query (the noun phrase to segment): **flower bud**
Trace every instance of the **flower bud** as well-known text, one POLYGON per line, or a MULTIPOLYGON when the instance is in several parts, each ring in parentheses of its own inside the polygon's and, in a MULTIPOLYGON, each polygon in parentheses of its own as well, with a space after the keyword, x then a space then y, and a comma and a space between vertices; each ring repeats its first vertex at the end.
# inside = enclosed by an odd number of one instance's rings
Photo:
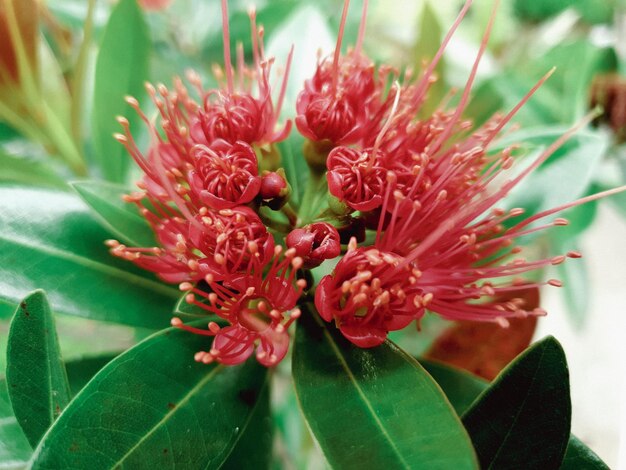
POLYGON ((265 205, 269 206, 272 210, 279 210, 289 199, 291 192, 291 188, 286 179, 285 171, 281 168, 274 172, 264 171, 261 180, 261 187, 258 195, 263 199, 265 205))
POLYGON ((308 269, 318 266, 325 260, 337 257, 341 251, 339 234, 333 225, 323 222, 308 225, 302 228, 295 229, 288 234, 286 238, 286 243, 288 248, 292 248, 296 250, 296 255, 300 257, 304 260, 304 267, 308 269))
POLYGON ((264 172, 262 176, 261 185, 259 195, 264 199, 272 199, 286 196, 288 192, 288 185, 284 176, 284 171, 279 170, 279 172, 264 172))

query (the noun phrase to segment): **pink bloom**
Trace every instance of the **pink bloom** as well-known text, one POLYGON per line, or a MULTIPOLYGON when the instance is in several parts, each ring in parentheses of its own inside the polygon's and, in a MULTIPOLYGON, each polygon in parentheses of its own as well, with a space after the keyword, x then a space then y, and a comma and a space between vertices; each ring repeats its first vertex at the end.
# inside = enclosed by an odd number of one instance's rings
POLYGON ((339 234, 333 225, 323 222, 318 222, 306 226, 302 228, 297 228, 291 231, 287 236, 285 240, 288 247, 294 249, 297 255, 301 257, 304 261, 304 267, 308 269, 318 266, 325 260, 337 257, 341 251, 339 234))
POLYGON ((281 258, 282 247, 276 246, 273 261, 269 269, 265 274, 261 264, 255 263, 247 273, 230 277, 218 284, 211 275, 205 277, 212 293, 207 293, 189 283, 180 284, 181 290, 189 292, 186 302, 196 305, 228 322, 229 326, 222 328, 215 322, 209 322, 207 330, 190 327, 177 318, 172 319, 172 325, 191 332, 214 337, 211 348, 207 351, 200 351, 195 356, 196 361, 206 363, 215 361, 230 365, 244 362, 255 350, 257 361, 266 366, 273 366, 282 360, 287 352, 289 343, 288 327, 300 314, 300 310, 296 308, 296 304, 306 284, 304 280, 294 281, 295 272, 302 266, 302 259, 295 256, 294 250, 287 250, 281 258))
POLYGON ((221 140, 211 148, 200 145, 195 146, 192 151, 193 159, 193 169, 189 171, 187 177, 192 193, 202 202, 215 209, 224 209, 248 203, 255 198, 261 187, 261 179, 258 175, 258 166, 256 153, 247 143, 239 141, 233 145, 221 140))
MULTIPOLYGON (((215 211, 201 207, 193 220, 186 219, 181 213, 165 218, 147 209, 142 202, 143 194, 139 193, 127 197, 128 201, 137 204, 157 235, 160 246, 143 248, 129 247, 113 240, 108 241, 112 254, 131 261, 144 269, 152 271, 166 282, 177 283, 186 281, 197 282, 210 275, 215 279, 220 280, 238 273, 245 273, 253 262, 264 266, 269 262, 273 253, 274 241, 257 214, 247 207, 240 207, 215 211)), ((166 208, 153 201, 158 211, 166 208)))

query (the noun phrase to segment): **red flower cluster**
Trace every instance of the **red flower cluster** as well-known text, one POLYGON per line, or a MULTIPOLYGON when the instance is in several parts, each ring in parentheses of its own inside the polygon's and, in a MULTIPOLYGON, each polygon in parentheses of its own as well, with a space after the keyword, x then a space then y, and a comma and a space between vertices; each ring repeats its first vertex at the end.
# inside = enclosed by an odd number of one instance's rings
MULTIPOLYGON (((470 6, 468 0, 432 62, 417 80, 406 80, 401 87, 397 82, 386 96, 382 84, 364 80, 370 98, 355 114, 351 111, 333 118, 350 126, 355 122, 368 121, 373 113, 378 117, 368 131, 349 141, 334 140, 326 161, 329 192, 377 230, 374 245, 357 247, 354 240, 333 273, 322 278, 316 290, 315 305, 325 321, 334 321, 346 338, 362 348, 382 344, 389 332, 403 328, 414 320, 419 322, 427 309, 451 320, 492 321, 507 327, 507 318, 546 314, 540 307, 525 311, 522 299, 499 301, 497 296, 508 292, 534 288, 543 284, 561 286, 559 281, 551 280, 546 283, 528 283, 518 276, 526 272, 581 256, 578 252, 535 261, 516 257, 522 249, 513 245, 515 240, 534 231, 568 223, 560 217, 543 226, 530 226, 533 222, 577 204, 606 195, 601 194, 515 222, 511 222, 523 214, 521 209, 505 211, 495 207, 524 177, 543 162, 584 123, 566 133, 519 175, 505 179, 506 172, 513 164, 512 147, 494 154, 488 152, 489 145, 519 109, 552 73, 548 73, 508 115, 495 117, 478 129, 462 119, 479 63, 485 50, 494 19, 492 15, 469 77, 457 105, 451 108, 441 107, 425 120, 416 118, 433 78, 433 71, 449 40, 470 6)), ((353 95, 358 101, 362 76, 358 74, 340 75, 343 88, 339 95, 353 95)), ((359 55, 358 64, 367 60, 359 55)))
POLYGON ((471 4, 467 1, 432 61, 417 78, 406 72, 400 85, 398 73, 388 66, 376 67, 362 52, 367 4, 366 0, 356 46, 344 55, 340 54, 349 1, 345 1, 335 53, 318 61, 316 72, 304 85, 296 104, 298 130, 308 139, 303 150, 314 179, 324 173, 332 199, 328 207, 310 217, 313 208, 303 207, 304 216, 287 203, 291 191, 273 144, 288 136, 291 125, 277 126, 292 54, 287 59, 286 70, 275 105, 269 81, 272 60, 264 58, 261 32, 251 12, 253 67, 246 66, 241 48, 237 50, 236 70, 231 64, 226 0, 222 0, 225 68, 216 72, 221 87, 204 91, 197 74, 188 74, 201 100, 194 100, 180 79, 173 88, 147 86, 159 114, 158 127, 144 115, 135 99, 127 99, 147 124, 153 141, 146 156, 136 146, 125 118, 119 118, 125 133, 117 135, 144 173, 139 192, 125 198, 139 207, 157 236, 159 247, 133 248, 109 240, 112 253, 133 262, 187 291, 186 301, 214 316, 207 329, 197 329, 174 317, 173 326, 214 338, 210 349, 196 353, 196 361, 237 364, 256 352, 257 361, 271 367, 285 356, 289 345, 288 326, 301 314, 296 304, 307 285, 297 271, 313 268, 341 254, 341 243, 350 243, 332 273, 321 278, 315 293, 315 305, 324 320, 335 323, 346 338, 362 348, 380 345, 389 333, 421 319, 427 309, 449 319, 487 321, 507 326, 507 318, 545 314, 541 308, 526 309, 522 300, 505 294, 546 284, 559 286, 559 280, 530 284, 519 275, 581 255, 576 252, 532 262, 520 257, 515 241, 532 232, 568 223, 561 217, 538 227, 535 222, 564 209, 611 193, 600 194, 522 219, 522 209, 502 210, 496 205, 529 173, 541 164, 584 123, 572 129, 542 153, 529 167, 513 176, 506 176, 514 162, 512 147, 490 154, 489 145, 551 73, 543 77, 514 109, 476 128, 462 117, 494 20, 492 15, 466 85, 455 107, 444 103, 428 117, 417 118, 433 82, 435 66, 471 4), (269 227, 273 219, 260 209, 282 210, 289 222, 269 227), (366 243, 357 247, 356 233, 366 243), (369 238, 363 234, 365 225, 371 229, 369 238))
POLYGON ((262 33, 256 25, 254 12, 250 13, 254 63, 252 68, 245 65, 242 49, 238 50, 237 69, 232 68, 229 43, 227 1, 222 0, 225 70, 216 70, 216 77, 223 82, 218 89, 204 90, 197 75, 191 72, 187 78, 195 87, 201 102, 195 101, 181 81, 177 79, 173 92, 162 85, 146 87, 160 114, 159 128, 145 116, 134 97, 126 99, 149 127, 152 143, 146 156, 141 153, 132 136, 127 119, 119 118, 125 133, 116 135, 143 171, 145 177, 137 184, 142 191, 126 196, 126 201, 135 203, 154 231, 160 246, 144 248, 128 247, 114 240, 108 241, 112 253, 154 272, 166 282, 180 283, 180 289, 188 293, 186 300, 229 324, 223 328, 211 321, 207 330, 190 327, 177 318, 172 319, 173 326, 215 338, 210 351, 196 354, 196 360, 207 363, 215 360, 225 364, 235 364, 246 360, 256 348, 257 361, 267 366, 276 365, 286 354, 289 342, 287 328, 299 314, 296 303, 306 285, 305 280, 295 280, 296 272, 305 262, 293 249, 285 252, 275 242, 257 211, 260 205, 285 197, 289 191, 283 173, 274 171, 273 145, 289 135, 290 122, 278 129, 277 122, 284 95, 291 54, 287 57, 286 73, 275 105, 269 83, 272 60, 263 55, 262 33))

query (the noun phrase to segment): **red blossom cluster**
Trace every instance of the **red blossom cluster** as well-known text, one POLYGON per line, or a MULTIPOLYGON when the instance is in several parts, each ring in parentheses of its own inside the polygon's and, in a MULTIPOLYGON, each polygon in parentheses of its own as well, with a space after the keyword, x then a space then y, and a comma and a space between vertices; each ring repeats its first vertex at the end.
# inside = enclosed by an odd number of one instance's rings
POLYGON ((522 300, 504 294, 545 284, 560 285, 556 280, 529 283, 520 277, 524 273, 581 256, 577 253, 530 261, 519 256, 518 238, 549 227, 568 223, 559 217, 541 226, 534 223, 564 209, 607 194, 597 195, 523 219, 521 209, 502 210, 496 206, 529 173, 540 165, 585 122, 563 135, 524 170, 511 176, 513 147, 491 153, 488 147, 550 74, 545 75, 514 109, 477 127, 462 118, 493 22, 492 15, 466 85, 452 107, 447 100, 428 116, 420 116, 438 61, 472 2, 467 1, 431 63, 417 76, 405 73, 401 84, 394 68, 376 65, 362 53, 367 0, 355 48, 340 53, 349 2, 345 1, 335 53, 319 60, 314 75, 306 81, 297 101, 295 122, 299 132, 307 138, 303 152, 313 176, 326 176, 330 204, 308 219, 287 206, 289 188, 275 144, 289 135, 291 124, 278 125, 293 49, 289 55, 276 102, 273 98, 269 75, 274 61, 263 56, 262 31, 251 12, 253 66, 246 66, 242 48, 237 48, 236 67, 231 66, 226 0, 222 0, 225 67, 215 71, 220 87, 206 91, 195 73, 187 76, 201 100, 195 100, 180 79, 172 91, 161 85, 147 89, 159 113, 158 123, 150 121, 133 98, 127 100, 147 124, 153 142, 145 155, 137 148, 126 119, 119 118, 125 133, 117 135, 145 174, 137 186, 142 190, 125 198, 137 205, 157 236, 159 247, 132 248, 110 240, 112 253, 154 272, 167 282, 179 283, 187 302, 214 316, 207 329, 192 327, 175 317, 173 326, 214 338, 210 349, 196 353, 196 361, 235 364, 244 361, 255 351, 258 362, 270 367, 285 357, 289 342, 287 328, 300 314, 297 304, 307 285, 304 272, 343 253, 332 273, 323 277, 315 289, 315 306, 324 320, 335 323, 345 337, 362 348, 382 344, 388 333, 420 320, 428 309, 448 319, 487 321, 507 326, 507 318, 545 314, 541 308, 526 309, 522 300), (289 221, 284 230, 269 226, 263 210, 283 210, 289 221), (363 237, 363 227, 370 228, 370 237, 363 237))

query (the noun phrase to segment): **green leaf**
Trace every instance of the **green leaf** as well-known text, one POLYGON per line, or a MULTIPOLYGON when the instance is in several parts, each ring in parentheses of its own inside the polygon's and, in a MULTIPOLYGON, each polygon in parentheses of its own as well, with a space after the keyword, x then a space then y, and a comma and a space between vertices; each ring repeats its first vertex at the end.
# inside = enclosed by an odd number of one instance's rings
POLYGON ((271 29, 267 44, 267 55, 276 57, 277 63, 284 64, 292 44, 295 52, 292 63, 283 106, 281 114, 283 118, 292 118, 298 94, 302 89, 303 83, 314 74, 317 64, 317 52, 321 49, 325 55, 333 52, 336 39, 336 35, 330 29, 325 16, 317 3, 299 2, 299 6, 278 27, 271 29))
POLYGON ((572 435, 569 442, 565 456, 560 470, 609 470, 609 467, 590 449, 576 437, 572 435))
POLYGON ((255 407, 247 426, 243 431, 241 437, 225 462, 219 468, 223 470, 260 469, 269 469, 272 454, 273 434, 272 417, 270 413, 270 406, 269 387, 265 387, 262 391, 258 399, 258 403, 255 407))
POLYGON ((196 351, 210 347, 210 339, 173 328, 155 334, 116 358, 97 374, 74 399, 44 437, 33 457, 32 468, 87 468, 95 470, 117 468, 218 468, 243 438, 253 419, 253 415, 267 386, 268 371, 253 360, 239 366, 227 367, 218 364, 206 365, 194 362, 193 356, 196 351))
POLYGON ((463 421, 472 439, 483 469, 515 468, 523 461, 525 469, 558 469, 564 456, 570 434, 571 407, 568 370, 564 353, 559 343, 551 336, 534 345, 522 354, 501 373, 492 384, 476 401, 463 417, 463 421))
POLYGON ((298 325, 294 349, 292 370, 299 402, 310 427, 331 466, 338 468, 413 468, 446 469, 477 468, 476 459, 466 432, 441 390, 419 363, 390 341, 374 349, 364 349, 353 346, 332 326, 326 328, 311 306, 305 305, 303 315, 298 325))
POLYGON ((16 469, 25 467, 27 462, 31 455, 32 451, 28 441, 16 419, 9 399, 6 381, 0 379, 0 468, 16 469))
POLYGON ((45 294, 42 290, 37 290, 25 297, 16 311, 10 326, 8 341, 6 378, 10 398, 15 415, 26 436, 33 447, 37 445, 43 435, 70 401, 70 390, 65 368, 61 357, 54 320, 45 294))
POLYGON ((489 383, 483 379, 457 368, 441 363, 420 358, 419 362, 438 384, 441 387, 457 413, 461 415, 467 410, 477 397, 488 387, 489 383))
POLYGON ((143 85, 148 77, 151 46, 149 31, 136 0, 121 0, 113 10, 105 30, 96 63, 94 93, 93 124, 93 138, 95 150, 95 157, 105 179, 115 182, 124 182, 130 158, 123 146, 111 137, 115 132, 119 132, 120 128, 115 118, 119 115, 128 115, 131 125, 139 120, 123 100, 126 95, 140 97, 143 93, 143 85))
MULTIPOLYGON (((443 364, 419 358, 420 363, 437 382, 459 414, 464 413, 478 396, 489 386, 488 382, 459 369, 443 364)), ((575 436, 571 434, 563 463, 560 470, 609 470, 601 459, 575 436)))
POLYGON ((72 396, 75 396, 99 371, 116 357, 120 354, 104 354, 100 356, 86 357, 66 362, 65 364, 72 396))
POLYGON ((291 186, 292 190, 290 201, 295 207, 299 207, 302 200, 309 177, 309 169, 302 152, 303 146, 305 139, 297 132, 291 134, 289 138, 278 144, 281 154, 281 159, 288 182, 291 186))
POLYGON ((126 243, 140 247, 147 247, 158 246, 154 234, 145 219, 139 214, 135 205, 122 200, 122 196, 130 191, 124 186, 106 182, 92 181, 71 182, 71 185, 85 202, 93 209, 104 226, 126 243))
POLYGON ((172 306, 180 295, 179 291, 156 280, 152 274, 134 267, 131 263, 119 260, 109 254, 103 242, 112 235, 102 229, 79 198, 72 194, 41 190, 18 188, 0 188, 0 314, 6 316, 27 293, 37 288, 45 289, 56 313, 155 329, 168 324, 172 306))
MULTIPOLYGON (((525 209, 527 214, 553 208, 572 201, 584 196, 590 188, 597 169, 609 146, 609 137, 606 133, 586 131, 579 133, 561 147, 542 165, 534 171, 512 190, 506 201, 507 207, 521 207, 525 209)), ((525 132, 507 137, 507 142, 520 141, 530 148, 534 146, 546 147, 560 136, 562 128, 558 127, 550 129, 527 129, 525 132)), ((526 158, 522 164, 532 161, 536 153, 526 158)), ((555 234, 560 237, 563 233, 556 230, 555 234)), ((505 143, 501 142, 499 146, 505 143)))
MULTIPOLYGON (((440 47, 444 31, 437 15, 432 6, 430 0, 424 3, 419 25, 419 34, 414 53, 416 70, 422 70, 424 60, 430 62, 434 57, 440 47)), ((445 73, 445 60, 441 59, 435 69, 435 73, 440 79, 433 83, 429 90, 429 99, 422 104, 419 111, 421 116, 428 116, 432 114, 439 105, 439 103, 447 91, 446 84, 442 78, 445 73)))
POLYGON ((40 186, 59 188, 65 188, 67 183, 59 176, 48 162, 41 160, 20 157, 7 154, 0 150, 0 167, 2 170, 0 173, 0 181, 5 182, 18 183, 27 185, 40 186))

